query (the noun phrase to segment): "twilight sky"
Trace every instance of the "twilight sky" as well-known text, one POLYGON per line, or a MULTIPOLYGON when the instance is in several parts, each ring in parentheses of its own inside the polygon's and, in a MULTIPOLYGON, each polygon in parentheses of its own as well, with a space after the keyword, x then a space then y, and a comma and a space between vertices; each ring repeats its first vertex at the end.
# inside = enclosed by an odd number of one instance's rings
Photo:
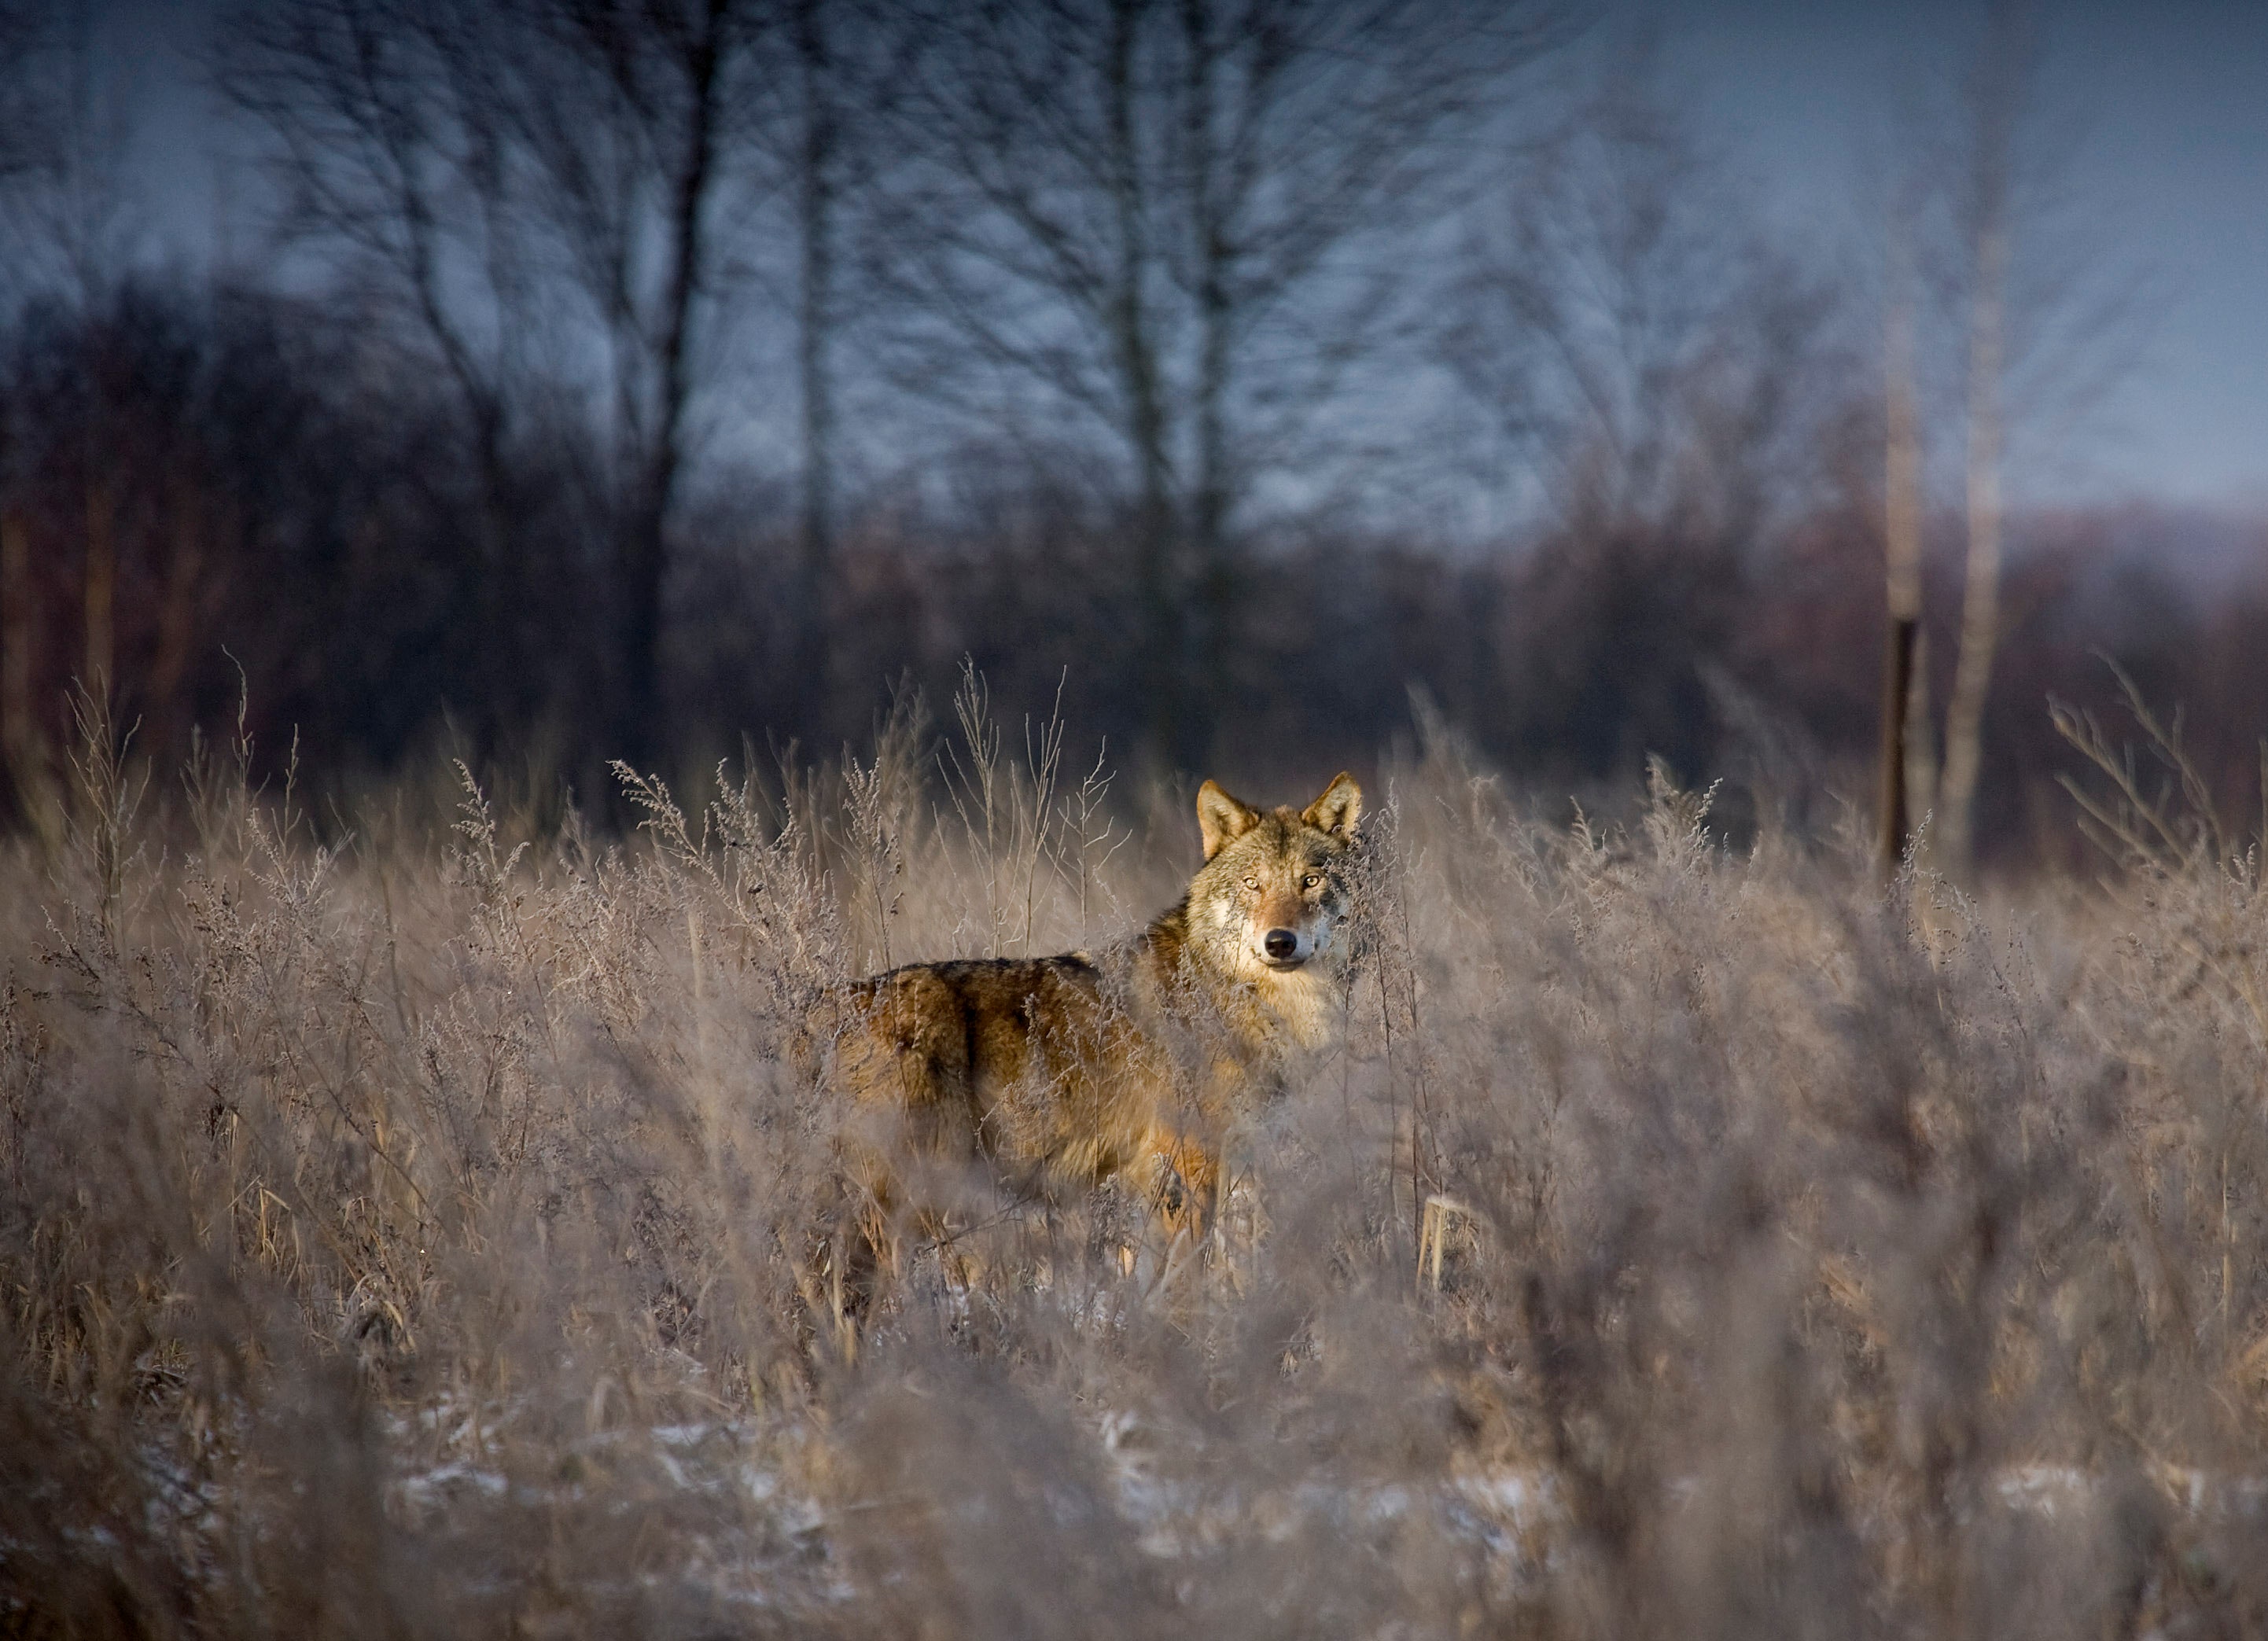
MULTIPOLYGON (((2062 177, 2090 260, 2110 272, 2139 275, 2146 296, 2135 359, 2055 472, 2009 473, 2013 497, 2084 501, 2145 497, 2232 511, 2268 509, 2268 0, 2036 0, 2043 54, 2036 105, 2069 156, 2062 177)), ((1663 85, 1691 107, 1696 132, 1755 183, 1779 231, 1863 260, 1880 241, 1881 178, 1901 106, 1947 107, 1982 11, 1981 0, 1609 0, 1587 50, 1657 21, 1663 85)), ((207 8, 190 0, 122 0, 103 37, 136 87, 143 166, 158 235, 173 252, 195 256, 259 188, 228 164, 192 64, 207 8)))
MULTIPOLYGON (((2103 258, 2143 276, 2148 311, 2135 364, 2104 406, 2074 474, 2059 475, 2057 494, 2146 495, 2212 506, 2268 506, 2268 0, 2039 0, 2041 111, 2073 142, 2065 180, 2083 236, 2103 258)), ((1863 246, 1873 205, 1858 183, 1882 151, 1892 108, 1958 72, 1982 8, 1972 0, 1660 0, 1665 59, 1700 102, 1704 123, 1765 187, 1781 218, 1799 232, 1806 221, 1863 246)))

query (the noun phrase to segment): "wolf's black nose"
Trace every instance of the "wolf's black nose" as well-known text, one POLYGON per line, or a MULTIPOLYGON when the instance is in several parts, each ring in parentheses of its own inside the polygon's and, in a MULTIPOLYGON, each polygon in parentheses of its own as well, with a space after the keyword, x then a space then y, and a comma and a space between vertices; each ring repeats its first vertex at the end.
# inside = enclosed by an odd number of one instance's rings
POLYGON ((1288 959, 1295 953, 1298 946, 1298 938, 1292 930, 1278 928, 1269 931, 1263 939, 1263 949, 1269 958, 1278 960, 1288 959))

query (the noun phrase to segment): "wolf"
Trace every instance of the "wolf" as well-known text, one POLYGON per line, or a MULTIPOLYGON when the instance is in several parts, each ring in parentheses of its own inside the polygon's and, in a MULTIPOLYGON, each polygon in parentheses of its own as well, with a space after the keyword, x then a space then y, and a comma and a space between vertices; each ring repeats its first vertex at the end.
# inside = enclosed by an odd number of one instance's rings
POLYGON ((1130 1183, 1168 1237, 1204 1238, 1222 1183, 1222 1144, 1232 1128, 1273 1097, 1296 1066, 1341 1041, 1354 941, 1348 931, 1362 791, 1344 771, 1304 810, 1254 808, 1208 779, 1195 800, 1204 859, 1182 899, 1131 937, 1108 946, 1042 958, 950 960, 899 968, 852 983, 835 999, 835 1081, 854 1101, 845 1155, 862 1209, 866 1281, 876 1261, 895 1263, 893 1225, 909 1211, 940 1240, 973 1218, 971 1183, 1023 1200, 1052 1201, 1111 1179, 1130 1183))

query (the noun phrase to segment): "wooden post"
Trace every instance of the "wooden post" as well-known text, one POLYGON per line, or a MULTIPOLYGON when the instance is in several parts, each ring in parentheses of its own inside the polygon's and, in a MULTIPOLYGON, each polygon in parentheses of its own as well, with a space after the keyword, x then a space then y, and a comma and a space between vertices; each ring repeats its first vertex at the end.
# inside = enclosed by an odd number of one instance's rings
POLYGON ((1912 740, 1921 607, 1920 541, 1921 466, 1914 368, 1914 307, 1911 212, 1903 202, 1893 211, 1890 226, 1889 292, 1885 327, 1886 425, 1885 552, 1888 620, 1882 676, 1881 731, 1879 751, 1879 865, 1887 875, 1898 871, 1915 823, 1908 777, 1912 740))

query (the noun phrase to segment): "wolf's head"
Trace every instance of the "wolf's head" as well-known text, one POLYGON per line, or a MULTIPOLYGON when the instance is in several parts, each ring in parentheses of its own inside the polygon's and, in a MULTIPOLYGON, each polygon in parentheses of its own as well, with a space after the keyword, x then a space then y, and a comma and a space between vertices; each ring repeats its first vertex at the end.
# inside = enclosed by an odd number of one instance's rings
POLYGON ((1199 791, 1196 804, 1207 861, 1192 883, 1187 905, 1191 929, 1233 972, 1256 982, 1287 974, 1317 960, 1344 960, 1334 937, 1348 916, 1344 868, 1355 840, 1362 804, 1360 788, 1344 772, 1303 812, 1282 806, 1265 813, 1243 804, 1209 779, 1199 791))

